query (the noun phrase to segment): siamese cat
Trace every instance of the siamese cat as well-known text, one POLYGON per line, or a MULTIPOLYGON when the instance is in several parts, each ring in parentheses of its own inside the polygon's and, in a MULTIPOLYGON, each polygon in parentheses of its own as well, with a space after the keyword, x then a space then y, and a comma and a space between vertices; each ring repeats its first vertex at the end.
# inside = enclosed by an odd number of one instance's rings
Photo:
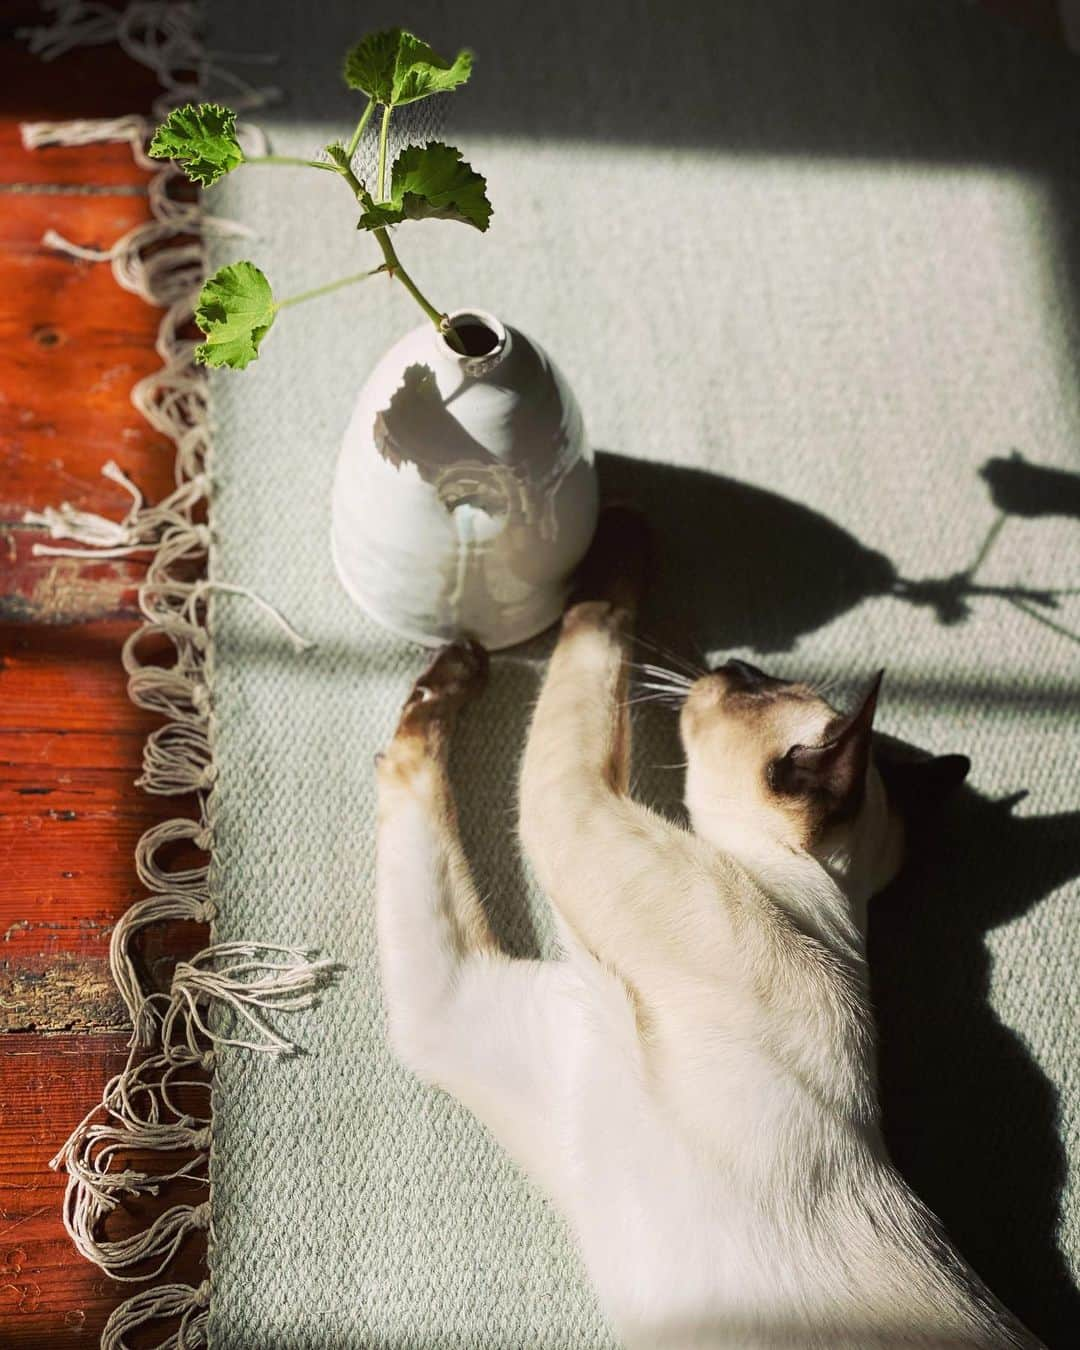
POLYGON ((485 654, 469 643, 445 648, 414 687, 391 743, 378 762, 377 924, 390 1041, 404 1065, 465 1103, 563 1212, 611 1328, 624 1345, 652 1350, 891 1350, 911 1346, 959 1350, 1040 1345, 990 1294, 890 1164, 880 1134, 864 941, 868 899, 896 874, 903 856, 903 827, 870 748, 878 679, 851 713, 841 716, 807 685, 777 679, 735 659, 698 678, 650 676, 679 699, 690 829, 664 819, 629 797, 628 651, 637 591, 638 525, 617 511, 601 527, 609 546, 586 598, 568 608, 535 711, 520 780, 520 840, 553 909, 564 955, 556 962, 510 959, 494 939, 459 840, 446 757, 456 711, 483 684, 485 654))

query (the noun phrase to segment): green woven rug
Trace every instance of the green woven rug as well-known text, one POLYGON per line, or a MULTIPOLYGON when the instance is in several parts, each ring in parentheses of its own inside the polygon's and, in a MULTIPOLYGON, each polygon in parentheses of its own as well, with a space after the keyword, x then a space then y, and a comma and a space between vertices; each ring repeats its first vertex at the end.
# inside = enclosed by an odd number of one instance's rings
MULTIPOLYGON (((441 305, 481 305, 537 337, 575 385, 608 490, 638 495, 660 529, 663 570, 646 625, 665 640, 695 639, 707 652, 757 651, 777 673, 838 680, 838 693, 885 665, 881 728, 933 750, 968 752, 975 768, 948 835, 876 911, 870 952, 883 1029, 883 1094, 895 1157, 996 1291, 1054 1345, 1080 1322, 1080 1071, 1078 1065, 1080 790, 1075 737, 1080 608, 1046 593, 1080 586, 1077 367, 1080 302, 1080 67, 1053 48, 952 2, 563 5, 460 3, 278 5, 222 0, 211 12, 212 48, 278 51, 283 103, 259 116, 278 153, 307 155, 351 127, 357 109, 337 77, 342 51, 365 29, 404 20, 440 49, 477 48, 473 85, 453 101, 447 135, 487 177, 496 215, 487 237, 440 221, 400 229, 401 255, 441 305)), ((346 967, 320 1007, 287 1023, 305 1053, 292 1060, 224 1051, 214 1102, 212 1343, 221 1350, 363 1347, 591 1347, 610 1343, 559 1219, 463 1111, 396 1068, 384 1047, 372 906, 372 755, 385 741, 421 654, 372 625, 347 602, 331 571, 329 497, 335 454, 356 391, 379 354, 418 317, 402 288, 380 279, 284 314, 249 372, 215 379, 214 575, 271 598, 319 648, 296 657, 256 608, 226 595, 214 601, 214 695, 217 719, 216 938, 311 944, 346 967)), ((550 948, 549 923, 513 848, 515 768, 545 652, 544 641, 498 656, 486 701, 467 718, 455 767, 466 841, 501 930, 518 951, 550 948)), ((250 168, 209 194, 210 210, 247 222, 258 238, 217 248, 216 262, 251 255, 284 295, 358 269, 372 253, 330 175, 250 168)), ((640 721, 637 790, 677 811, 674 728, 658 714, 640 721)))

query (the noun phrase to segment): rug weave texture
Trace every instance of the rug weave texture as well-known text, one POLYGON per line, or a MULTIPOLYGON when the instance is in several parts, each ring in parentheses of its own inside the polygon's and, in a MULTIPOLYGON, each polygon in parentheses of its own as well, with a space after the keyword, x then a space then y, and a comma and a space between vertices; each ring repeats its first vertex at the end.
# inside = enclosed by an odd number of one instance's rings
MULTIPOLYGON (((1074 58, 960 5, 934 3, 548 6, 526 2, 280 5, 222 0, 210 12, 212 48, 277 51, 284 102, 259 116, 278 154, 307 155, 351 129, 360 107, 337 78, 343 51, 365 29, 404 21, 445 53, 470 44, 479 52, 471 87, 448 103, 446 136, 486 176, 495 214, 487 236, 442 220, 400 228, 401 257, 440 307, 485 307, 541 341, 578 392, 606 491, 636 495, 655 518, 662 569, 645 625, 665 638, 691 634, 709 654, 749 653, 777 674, 835 681, 838 700, 884 665, 880 727, 932 751, 965 751, 975 767, 947 840, 875 913, 870 955, 883 1032, 883 1098, 894 1156, 995 1290, 1053 1344, 1066 1344, 1080 1255, 1077 874, 1080 870, 1080 786, 1075 743, 1078 676, 1078 604, 1043 592, 1079 587, 1080 303, 1080 87, 1074 58)), ((382 277, 282 314, 253 368, 215 378, 214 576, 270 598, 318 648, 298 657, 256 607, 222 594, 213 612, 217 763, 216 938, 311 944, 346 967, 337 987, 287 1026, 306 1052, 290 1061, 226 1051, 214 1095, 212 1344, 220 1350, 362 1347, 601 1347, 611 1343, 559 1218, 459 1106, 413 1082, 385 1050, 373 920, 373 753, 384 744, 422 656, 353 609, 332 574, 329 497, 336 451, 357 389, 381 352, 420 317, 403 289, 382 277)), ((500 931, 515 951, 550 950, 550 922, 513 844, 515 770, 548 644, 544 639, 496 657, 489 692, 465 718, 454 767, 467 846, 500 931)), ((217 246, 217 262, 252 256, 283 297, 378 261, 343 188, 328 173, 242 168, 207 196, 210 210, 248 223, 256 238, 217 246)), ((644 712, 638 721, 637 790, 667 811, 677 811, 679 751, 668 714, 644 712)))

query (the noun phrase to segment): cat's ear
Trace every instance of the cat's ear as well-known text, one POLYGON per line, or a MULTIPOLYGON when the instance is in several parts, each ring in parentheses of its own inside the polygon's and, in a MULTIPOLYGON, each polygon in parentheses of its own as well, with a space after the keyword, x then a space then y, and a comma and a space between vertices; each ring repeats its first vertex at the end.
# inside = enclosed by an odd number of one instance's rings
POLYGON ((820 746, 795 745, 771 765, 769 771, 770 786, 779 793, 807 797, 823 803, 830 818, 846 818, 854 814, 862 804, 870 755, 874 714, 884 671, 878 671, 853 713, 845 717, 826 743, 820 746))

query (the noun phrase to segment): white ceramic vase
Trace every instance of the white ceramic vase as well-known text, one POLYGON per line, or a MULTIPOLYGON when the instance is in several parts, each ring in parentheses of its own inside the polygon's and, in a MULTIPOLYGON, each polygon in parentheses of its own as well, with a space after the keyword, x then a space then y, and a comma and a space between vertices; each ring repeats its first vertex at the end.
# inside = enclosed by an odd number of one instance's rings
POLYGON ((588 547, 597 520, 596 476, 578 404, 560 372, 536 343, 481 310, 461 310, 448 317, 470 355, 458 354, 430 322, 415 328, 387 351, 360 392, 340 451, 333 492, 333 553, 338 575, 351 598, 382 625, 426 646, 470 635, 492 650, 520 642, 549 626, 561 613, 572 571, 588 547))

